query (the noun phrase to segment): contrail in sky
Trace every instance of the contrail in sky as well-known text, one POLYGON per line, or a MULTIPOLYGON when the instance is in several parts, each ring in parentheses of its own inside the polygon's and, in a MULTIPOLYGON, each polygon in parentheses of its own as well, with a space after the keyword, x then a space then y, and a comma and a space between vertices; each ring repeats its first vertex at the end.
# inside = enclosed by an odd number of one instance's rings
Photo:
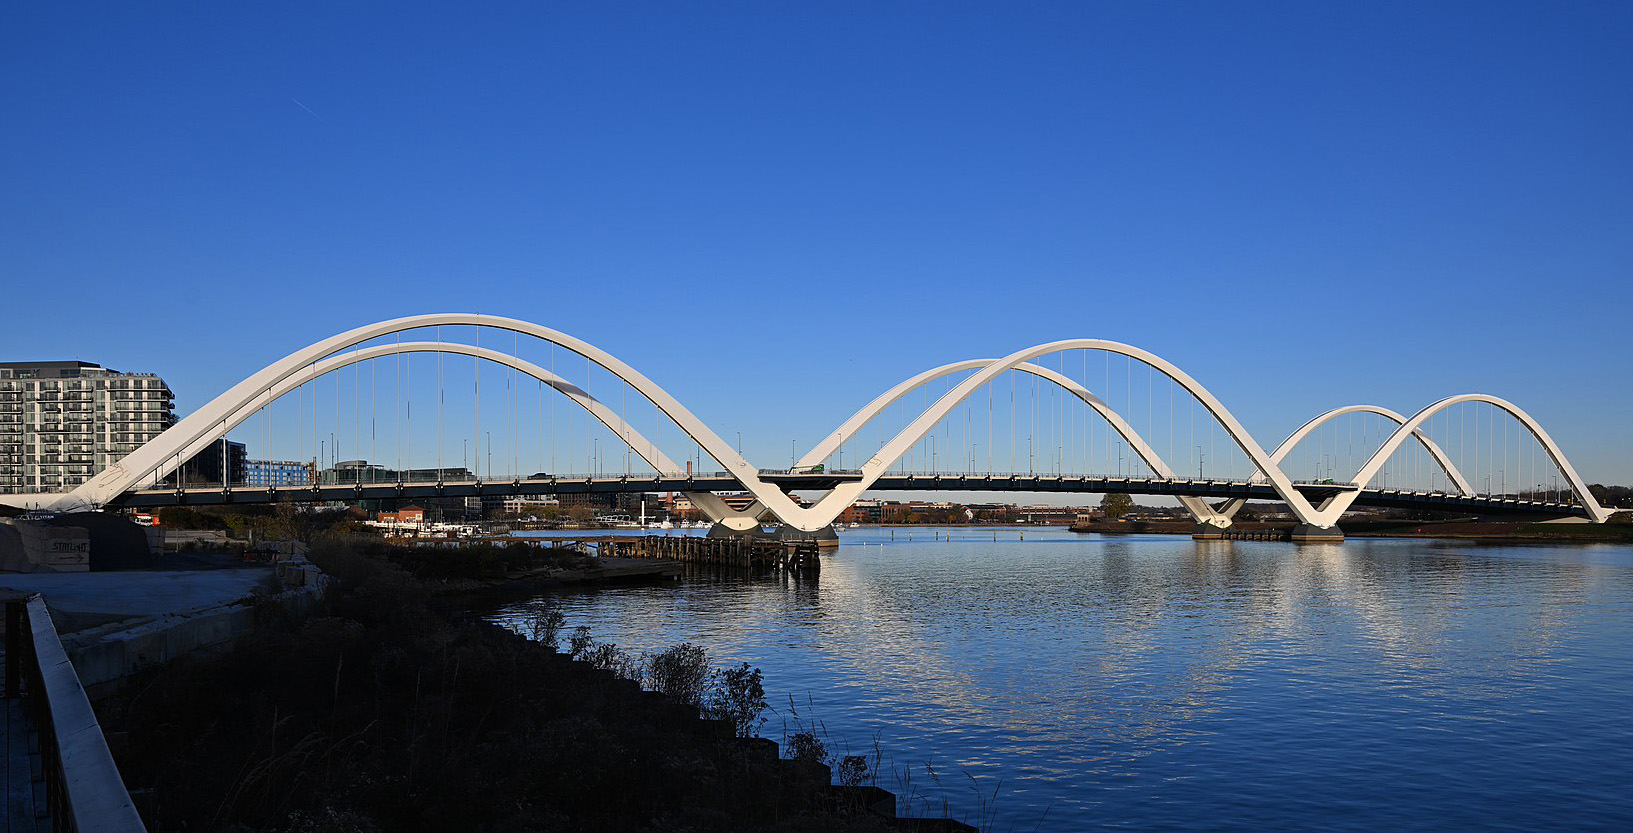
POLYGON ((298 100, 292 97, 291 101, 324 124, 328 125, 328 122, 315 112, 298 100))

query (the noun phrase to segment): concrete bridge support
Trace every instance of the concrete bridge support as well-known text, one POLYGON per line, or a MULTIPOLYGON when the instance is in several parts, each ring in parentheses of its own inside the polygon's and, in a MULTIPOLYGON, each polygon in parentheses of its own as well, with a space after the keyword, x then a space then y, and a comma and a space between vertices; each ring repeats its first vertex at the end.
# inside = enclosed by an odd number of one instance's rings
POLYGON ((814 531, 805 531, 786 525, 778 525, 768 530, 756 524, 752 529, 742 530, 732 528, 723 523, 715 522, 706 535, 710 538, 730 538, 759 539, 783 542, 796 542, 813 541, 821 548, 837 547, 840 543, 838 535, 831 524, 814 531))
POLYGON ((1226 528, 1206 523, 1198 523, 1196 526, 1192 536, 1194 540, 1223 540, 1227 537, 1224 529, 1226 528))
MULTIPOLYGON (((1299 524, 1291 532, 1288 540, 1299 543, 1333 543, 1342 542, 1345 537, 1341 529, 1335 525, 1331 527, 1321 527, 1311 524, 1299 524)), ((1228 527, 1220 527, 1204 523, 1198 524, 1192 536, 1194 540, 1224 540, 1250 538, 1257 539, 1262 535, 1279 536, 1281 533, 1273 530, 1269 531, 1238 533, 1234 532, 1228 527)), ((1270 540, 1282 540, 1277 537, 1270 540)))
POLYGON ((1325 527, 1305 523, 1297 526, 1293 529, 1290 540, 1296 543, 1335 543, 1342 542, 1345 537, 1341 529, 1336 525, 1325 527))

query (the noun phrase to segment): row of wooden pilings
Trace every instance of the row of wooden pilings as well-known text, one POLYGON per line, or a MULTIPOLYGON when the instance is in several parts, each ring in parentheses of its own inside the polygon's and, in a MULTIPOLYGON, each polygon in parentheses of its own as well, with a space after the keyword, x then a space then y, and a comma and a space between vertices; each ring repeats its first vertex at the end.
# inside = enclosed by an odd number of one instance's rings
POLYGON ((600 552, 604 555, 624 557, 669 559, 685 563, 730 567, 758 573, 778 568, 813 574, 820 570, 817 542, 813 541, 783 541, 771 538, 707 537, 683 536, 642 536, 633 538, 611 539, 600 544, 600 552))
POLYGON ((1200 531, 1192 537, 1201 540, 1211 539, 1228 540, 1257 540, 1286 541, 1290 540, 1290 530, 1285 528, 1273 527, 1254 529, 1228 528, 1215 530, 1210 528, 1205 531, 1200 531))

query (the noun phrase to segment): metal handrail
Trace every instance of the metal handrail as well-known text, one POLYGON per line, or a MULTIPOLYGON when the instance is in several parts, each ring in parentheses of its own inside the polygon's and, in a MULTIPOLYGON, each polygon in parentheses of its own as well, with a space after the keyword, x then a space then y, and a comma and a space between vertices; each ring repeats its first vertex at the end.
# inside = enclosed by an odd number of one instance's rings
POLYGON ((454 470, 442 472, 433 471, 374 477, 367 476, 322 482, 290 484, 275 484, 238 480, 226 484, 216 481, 185 483, 177 486, 171 476, 156 485, 150 484, 131 490, 137 492, 188 490, 205 491, 227 489, 255 491, 268 489, 287 490, 381 486, 443 484, 447 485, 477 483, 490 484, 549 484, 561 482, 680 481, 691 479, 736 479, 731 472, 659 472, 543 473, 539 476, 498 473, 476 476, 454 470))
POLYGON ((39 738, 39 751, 44 776, 45 796, 52 830, 67 833, 145 833, 145 827, 124 784, 80 680, 64 650, 41 595, 33 594, 26 597, 6 599, 6 698, 22 698, 29 719, 39 738))
POLYGON ((863 472, 859 469, 830 468, 826 467, 819 468, 815 465, 791 468, 761 468, 757 470, 760 475, 810 475, 814 476, 833 475, 859 475, 863 472))

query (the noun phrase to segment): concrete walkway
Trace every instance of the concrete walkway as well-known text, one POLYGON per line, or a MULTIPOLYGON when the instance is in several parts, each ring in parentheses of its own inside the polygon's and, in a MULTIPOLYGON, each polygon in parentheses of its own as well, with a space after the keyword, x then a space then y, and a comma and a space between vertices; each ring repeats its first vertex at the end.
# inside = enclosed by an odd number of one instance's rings
POLYGON ((43 594, 60 631, 67 632, 123 619, 170 614, 237 600, 249 595, 258 587, 271 587, 274 580, 272 566, 256 565, 232 569, 177 570, 149 570, 78 573, 25 573, 0 575, 0 589, 43 594))

